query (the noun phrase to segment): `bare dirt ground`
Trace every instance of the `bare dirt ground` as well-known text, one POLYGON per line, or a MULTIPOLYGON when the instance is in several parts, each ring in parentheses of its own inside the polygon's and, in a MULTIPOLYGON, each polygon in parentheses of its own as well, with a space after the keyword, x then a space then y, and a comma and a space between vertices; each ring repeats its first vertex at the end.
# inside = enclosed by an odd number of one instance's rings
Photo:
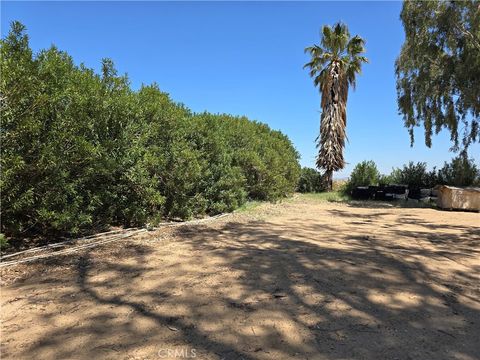
POLYGON ((210 223, 151 232, 129 239, 38 262, 7 267, 2 270, 1 315, 1 341, 2 359, 297 359, 480 359, 480 215, 475 213, 445 212, 432 209, 400 208, 371 203, 345 204, 321 202, 302 196, 279 205, 263 205, 253 211, 229 216, 210 223))

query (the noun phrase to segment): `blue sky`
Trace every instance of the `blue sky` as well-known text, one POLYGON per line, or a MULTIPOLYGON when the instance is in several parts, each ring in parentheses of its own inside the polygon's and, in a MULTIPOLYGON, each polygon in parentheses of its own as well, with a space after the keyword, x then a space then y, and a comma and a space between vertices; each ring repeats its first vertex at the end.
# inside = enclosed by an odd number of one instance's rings
MULTIPOLYGON (((18 20, 26 25, 32 48, 37 51, 53 44, 72 55, 75 61, 98 70, 101 59, 107 57, 112 59, 120 73, 127 73, 134 89, 145 83, 155 82, 175 100, 184 103, 193 110, 235 114, 264 122, 288 135, 301 154, 301 165, 313 167, 316 153, 315 142, 319 127, 319 95, 303 66, 308 60, 303 48, 319 41, 319 30, 322 25, 343 21, 348 25, 352 35, 359 34, 367 40, 367 56, 370 60, 358 78, 356 91, 351 90, 349 96, 347 130, 349 141, 346 146, 345 157, 349 165, 335 177, 346 177, 357 162, 370 158, 376 162, 381 172, 386 173, 410 160, 427 162, 430 166, 440 166, 454 155, 450 151, 449 135, 445 133, 436 136, 430 149, 424 145, 422 128, 417 131, 415 146, 411 148, 408 134, 397 111, 394 64, 404 38, 403 28, 399 16, 402 2, 167 2, 1 2, 1 33, 5 35, 12 20, 18 20)), ((480 146, 476 145, 470 149, 470 154, 480 154, 480 146)))

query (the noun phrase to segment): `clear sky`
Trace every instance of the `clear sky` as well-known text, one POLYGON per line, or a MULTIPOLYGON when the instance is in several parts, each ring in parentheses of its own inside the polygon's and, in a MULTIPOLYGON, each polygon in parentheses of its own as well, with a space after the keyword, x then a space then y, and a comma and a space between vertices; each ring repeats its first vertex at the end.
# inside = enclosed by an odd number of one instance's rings
MULTIPOLYGON (((451 146, 447 132, 434 137, 432 149, 424 146, 423 129, 417 130, 415 146, 411 148, 408 134, 397 111, 394 64, 404 38, 403 28, 399 18, 402 2, 119 2, 1 2, 1 33, 5 35, 12 20, 20 20, 27 28, 33 50, 37 51, 53 44, 72 55, 75 61, 98 70, 102 58, 109 57, 114 61, 120 73, 127 73, 135 90, 143 83, 155 82, 176 101, 183 102, 195 112, 204 111, 244 115, 267 124, 286 133, 300 152, 302 165, 313 167, 316 153, 315 142, 319 127, 319 94, 303 66, 308 60, 303 48, 319 41, 319 30, 322 25, 343 21, 348 25, 352 35, 358 34, 367 40, 367 56, 370 60, 358 78, 357 89, 349 93, 347 131, 349 140, 344 154, 348 165, 337 177, 346 177, 357 162, 373 159, 384 174, 410 160, 427 162, 429 167, 441 165, 455 155, 448 151, 451 146)), ((480 146, 476 145, 469 151, 479 162, 480 146)))

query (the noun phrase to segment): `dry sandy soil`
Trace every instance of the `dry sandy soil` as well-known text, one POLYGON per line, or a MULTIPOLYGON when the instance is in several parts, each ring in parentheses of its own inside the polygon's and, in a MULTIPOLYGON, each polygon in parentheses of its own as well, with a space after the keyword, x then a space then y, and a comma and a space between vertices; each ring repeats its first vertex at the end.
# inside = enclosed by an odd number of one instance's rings
POLYGON ((371 203, 345 204, 321 202, 302 196, 282 204, 261 206, 249 212, 231 215, 208 223, 152 232, 127 240, 112 243, 66 256, 59 256, 33 263, 11 266, 2 269, 1 316, 1 341, 2 359, 297 359, 480 359, 480 215, 475 213, 445 212, 432 209, 400 208, 371 203))

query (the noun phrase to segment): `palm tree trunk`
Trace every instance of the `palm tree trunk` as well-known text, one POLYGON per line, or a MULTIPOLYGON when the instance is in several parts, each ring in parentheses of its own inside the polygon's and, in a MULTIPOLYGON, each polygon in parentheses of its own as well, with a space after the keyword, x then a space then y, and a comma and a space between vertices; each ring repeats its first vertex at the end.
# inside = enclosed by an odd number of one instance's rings
POLYGON ((325 171, 325 178, 327 191, 332 191, 333 187, 333 172, 332 170, 329 170, 325 171))
POLYGON ((341 72, 340 65, 334 61, 328 75, 328 79, 322 87, 322 99, 321 103, 322 111, 320 122, 320 134, 318 139, 317 148, 319 148, 316 164, 319 169, 325 169, 328 181, 328 185, 331 189, 333 171, 338 171, 344 167, 343 149, 345 144, 346 118, 346 95, 348 90, 348 86, 345 81, 345 77, 341 72))

